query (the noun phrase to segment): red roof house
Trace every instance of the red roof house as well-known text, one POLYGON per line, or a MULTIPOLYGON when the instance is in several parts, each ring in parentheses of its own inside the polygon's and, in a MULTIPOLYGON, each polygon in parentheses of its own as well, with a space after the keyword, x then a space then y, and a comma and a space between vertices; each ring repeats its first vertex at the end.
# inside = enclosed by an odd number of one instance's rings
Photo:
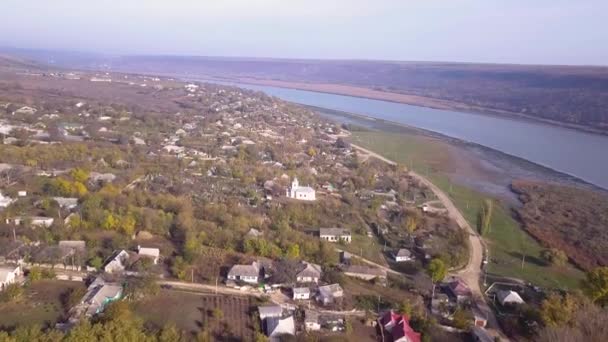
POLYGON ((383 314, 378 320, 381 336, 383 342, 420 342, 420 333, 414 331, 409 324, 409 317, 406 315, 401 315, 391 310, 383 314))

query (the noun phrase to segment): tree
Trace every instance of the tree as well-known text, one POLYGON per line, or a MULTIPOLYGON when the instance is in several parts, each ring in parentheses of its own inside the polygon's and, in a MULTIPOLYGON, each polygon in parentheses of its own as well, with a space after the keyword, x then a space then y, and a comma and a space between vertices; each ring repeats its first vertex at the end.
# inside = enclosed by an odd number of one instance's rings
POLYGON ((73 179, 77 182, 84 183, 88 180, 89 176, 89 172, 83 169, 79 168, 75 168, 71 170, 70 174, 73 179))
POLYGON ((295 259, 299 258, 300 254, 300 249, 298 244, 293 244, 289 246, 289 247, 286 254, 286 257, 290 259, 295 259))
POLYGON ((444 262, 440 258, 435 258, 429 263, 426 270, 428 275, 430 276, 433 284, 432 297, 434 297, 435 285, 438 282, 444 279, 447 273, 447 268, 444 262))
POLYGON ((174 324, 168 324, 162 329, 158 339, 159 342, 178 342, 182 341, 182 337, 178 330, 177 329, 174 324))
POLYGON ((399 308, 399 312, 404 315, 406 315, 409 317, 411 317, 413 312, 413 307, 410 302, 410 301, 406 299, 401 304, 399 308))
POLYGON ((546 326, 559 326, 567 324, 571 322, 574 314, 581 303, 573 296, 569 294, 562 296, 556 293, 552 293, 541 303, 540 314, 541 318, 546 326))
POLYGON ((29 270, 28 277, 29 281, 31 282, 35 282, 40 280, 43 279, 42 270, 38 267, 33 267, 29 270))
POLYGON ((314 147, 310 147, 307 152, 307 154, 311 157, 312 157, 316 156, 317 152, 314 147))
POLYGON ((461 308, 458 308, 454 313, 452 322, 454 326, 455 327, 459 329, 464 329, 468 328, 471 324, 473 318, 471 313, 461 308))
POLYGON ((583 289, 585 293, 593 302, 602 306, 606 306, 608 303, 608 267, 599 267, 591 271, 586 273, 586 278, 583 282, 583 289))
POLYGON ((412 233, 417 229, 418 223, 418 217, 414 215, 408 215, 407 219, 406 220, 406 227, 407 231, 411 234, 412 233))
POLYGON ((561 266, 565 265, 568 259, 566 253, 561 250, 554 248, 549 248, 551 249, 546 249, 541 252, 541 257, 548 263, 555 266, 561 266))
POLYGON ((490 231, 493 212, 493 201, 490 199, 485 199, 483 203, 482 207, 478 215, 478 229, 481 235, 484 236, 490 231))
POLYGON ((103 263, 103 260, 98 256, 94 256, 93 258, 89 259, 88 264, 98 270, 102 267, 103 263))
POLYGON ((179 256, 177 256, 173 261, 171 267, 171 273, 176 277, 181 280, 185 280, 186 278, 186 271, 187 265, 183 258, 179 256))

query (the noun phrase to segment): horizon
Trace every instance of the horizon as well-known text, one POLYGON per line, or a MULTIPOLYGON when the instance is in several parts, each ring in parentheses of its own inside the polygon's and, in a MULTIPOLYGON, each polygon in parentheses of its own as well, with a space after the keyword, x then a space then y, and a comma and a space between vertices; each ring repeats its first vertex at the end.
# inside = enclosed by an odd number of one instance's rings
MULTIPOLYGON (((287 57, 256 57, 243 55, 239 56, 205 55, 171 54, 112 54, 93 51, 62 49, 46 49, 26 48, 0 45, 0 57, 5 56, 24 58, 28 59, 23 53, 31 52, 35 53, 64 54, 84 55, 108 58, 136 57, 153 58, 199 58, 204 59, 256 61, 278 61, 295 62, 299 61, 326 62, 360 62, 379 63, 428 64, 483 65, 495 66, 548 67, 596 68, 608 68, 608 62, 605 64, 544 64, 496 62, 459 61, 441 60, 401 60, 379 59, 336 58, 309 58, 287 57)), ((29 59, 33 62, 40 62, 39 60, 29 59)))
POLYGON ((131 56, 181 56, 222 58, 380 61, 401 62, 473 63, 519 65, 604 66, 608 63, 608 49, 603 42, 608 41, 608 30, 597 30, 603 22, 602 14, 608 12, 608 3, 598 0, 578 4, 563 0, 530 2, 515 0, 507 4, 477 0, 460 0, 448 3, 436 0, 422 2, 383 0, 371 4, 362 0, 338 0, 329 4, 316 0, 285 3, 277 0, 230 0, 219 3, 207 3, 185 0, 170 4, 160 0, 136 1, 106 4, 82 3, 75 0, 59 0, 48 6, 41 6, 34 0, 7 0, 0 15, 0 31, 10 33, 0 39, 0 45, 26 49, 92 53, 106 55, 131 56), (22 20, 25 13, 31 20, 22 20))

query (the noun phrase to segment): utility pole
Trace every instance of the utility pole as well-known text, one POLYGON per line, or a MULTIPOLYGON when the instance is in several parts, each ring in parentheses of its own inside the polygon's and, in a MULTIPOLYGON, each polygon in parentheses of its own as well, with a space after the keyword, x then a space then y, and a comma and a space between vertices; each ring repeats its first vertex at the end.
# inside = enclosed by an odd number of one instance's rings
POLYGON ((525 254, 522 254, 522 261, 521 266, 522 270, 524 268, 525 258, 525 254))
POLYGON ((194 269, 191 269, 191 282, 194 283, 193 274, 194 269))

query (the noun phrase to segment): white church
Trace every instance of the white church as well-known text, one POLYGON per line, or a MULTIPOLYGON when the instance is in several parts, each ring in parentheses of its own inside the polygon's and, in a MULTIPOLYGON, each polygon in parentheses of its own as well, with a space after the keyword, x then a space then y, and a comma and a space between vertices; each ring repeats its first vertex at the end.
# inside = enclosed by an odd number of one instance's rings
POLYGON ((291 187, 288 187, 286 191, 286 197, 299 200, 310 201, 316 201, 316 194, 315 190, 311 187, 307 186, 300 186, 297 178, 294 178, 291 184, 291 187))

